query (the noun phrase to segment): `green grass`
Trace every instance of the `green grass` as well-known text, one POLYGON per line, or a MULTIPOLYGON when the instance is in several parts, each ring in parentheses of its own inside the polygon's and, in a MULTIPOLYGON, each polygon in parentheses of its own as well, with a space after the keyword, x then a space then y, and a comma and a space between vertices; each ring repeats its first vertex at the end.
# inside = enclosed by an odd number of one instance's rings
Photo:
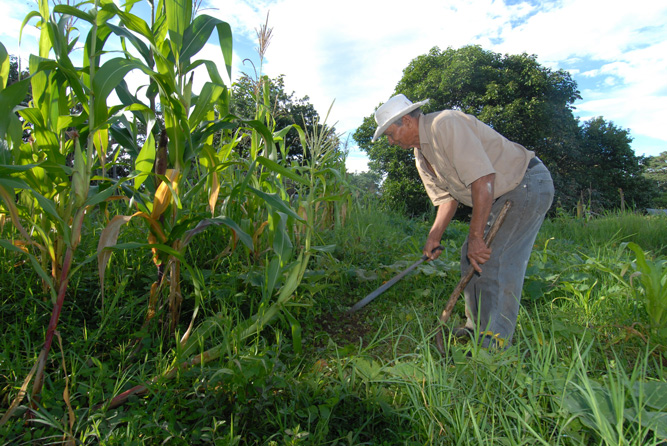
MULTIPOLYGON (((148 381, 178 362, 174 337, 162 333, 157 324, 142 328, 154 266, 138 252, 116 253, 107 277, 106 300, 101 302, 93 263, 86 265, 75 278, 59 328, 63 346, 55 345, 49 358, 48 375, 36 419, 26 427, 24 418, 16 416, 0 429, 1 444, 55 443, 73 438, 79 444, 132 445, 172 444, 315 445, 538 445, 664 445, 667 437, 667 355, 664 341, 651 333, 649 314, 629 276, 635 273, 633 252, 624 244, 631 241, 664 260, 665 220, 626 214, 585 221, 565 217, 545 222, 531 257, 514 346, 505 351, 492 353, 449 338, 444 358, 435 350, 431 336, 439 314, 459 278, 459 249, 468 227, 455 221, 445 234, 445 251, 438 261, 423 265, 356 314, 348 315, 345 310, 421 256, 421 246, 430 224, 387 214, 371 205, 355 210, 344 227, 321 233, 317 245, 337 245, 314 256, 289 310, 299 323, 285 319, 257 334, 249 344, 232 344, 221 359, 180 372, 174 379, 154 382, 146 393, 115 409, 94 408, 125 389, 148 381), (304 352, 296 354, 293 330, 298 328, 304 352)), ((6 329, 0 345, 0 401, 7 408, 34 362, 50 312, 50 303, 40 294, 38 278, 12 255, 2 256, 0 319, 6 329)), ((206 281, 199 321, 217 314, 217 322, 200 351, 228 335, 230 328, 257 309, 262 290, 256 279, 263 271, 240 264, 234 256, 215 258, 220 242, 213 231, 195 244, 188 254, 206 281)), ((183 331, 194 305, 184 284, 183 331)), ((450 325, 463 318, 463 302, 458 302, 450 325)), ((95 243, 91 239, 81 252, 93 252, 95 243)))

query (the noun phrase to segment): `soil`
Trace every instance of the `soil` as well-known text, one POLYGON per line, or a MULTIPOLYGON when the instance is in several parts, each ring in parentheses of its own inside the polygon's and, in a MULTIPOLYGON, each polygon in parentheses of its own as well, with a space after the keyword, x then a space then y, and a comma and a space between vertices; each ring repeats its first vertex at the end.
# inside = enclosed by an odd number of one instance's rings
MULTIPOLYGON (((353 345, 357 346, 361 344, 363 347, 365 337, 370 331, 369 326, 362 313, 351 313, 343 312, 339 313, 321 314, 315 318, 314 323, 316 332, 326 332, 331 339, 339 346, 353 345)), ((322 341, 326 344, 326 340, 322 341)))

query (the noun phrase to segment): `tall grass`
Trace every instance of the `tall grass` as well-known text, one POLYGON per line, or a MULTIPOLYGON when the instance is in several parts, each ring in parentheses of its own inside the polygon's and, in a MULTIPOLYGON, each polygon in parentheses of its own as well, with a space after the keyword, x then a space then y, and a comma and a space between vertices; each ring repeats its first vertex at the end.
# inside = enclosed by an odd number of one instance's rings
POLYGON ((549 233, 560 238, 577 244, 587 246, 613 245, 623 242, 635 242, 645 250, 652 252, 657 255, 667 255, 667 239, 665 239, 665 227, 667 223, 667 216, 661 215, 648 216, 632 212, 611 212, 592 219, 576 218, 566 215, 546 220, 541 233, 549 233))

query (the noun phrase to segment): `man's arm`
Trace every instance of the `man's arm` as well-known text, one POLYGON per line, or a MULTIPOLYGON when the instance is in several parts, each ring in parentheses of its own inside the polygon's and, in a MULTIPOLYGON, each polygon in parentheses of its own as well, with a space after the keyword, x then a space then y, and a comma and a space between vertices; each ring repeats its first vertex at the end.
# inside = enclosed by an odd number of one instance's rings
POLYGON ((435 260, 440 256, 441 250, 432 251, 439 246, 443 235, 447 227, 454 215, 458 205, 457 200, 451 200, 439 205, 434 222, 427 238, 426 244, 423 249, 423 254, 428 256, 430 260, 435 260))
POLYGON ((470 225, 468 241, 468 257, 473 267, 478 273, 482 272, 480 265, 489 260, 491 254, 491 250, 484 241, 484 230, 487 223, 493 202, 495 174, 489 174, 474 181, 471 186, 472 192, 473 210, 470 225))

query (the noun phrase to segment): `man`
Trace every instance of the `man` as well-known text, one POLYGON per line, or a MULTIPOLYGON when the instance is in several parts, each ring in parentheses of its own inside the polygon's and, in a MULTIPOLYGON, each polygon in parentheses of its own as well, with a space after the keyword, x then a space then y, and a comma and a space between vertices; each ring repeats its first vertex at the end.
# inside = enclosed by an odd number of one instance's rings
POLYGON ((478 334, 483 347, 505 348, 510 344, 515 330, 526 268, 536 236, 553 199, 554 189, 550 174, 533 152, 516 143, 510 141, 476 118, 456 110, 447 110, 424 115, 420 108, 429 100, 413 103, 400 93, 391 98, 376 111, 375 118, 378 125, 372 141, 385 134, 390 144, 406 149, 413 148, 417 167, 429 198, 438 210, 422 251, 432 261, 441 254, 437 247, 460 202, 473 208, 469 232, 461 252, 461 275, 472 265, 476 272, 464 291, 467 322, 454 331, 457 336, 478 334), (507 199, 513 204, 494 241, 493 251, 484 243, 484 235, 507 199))

